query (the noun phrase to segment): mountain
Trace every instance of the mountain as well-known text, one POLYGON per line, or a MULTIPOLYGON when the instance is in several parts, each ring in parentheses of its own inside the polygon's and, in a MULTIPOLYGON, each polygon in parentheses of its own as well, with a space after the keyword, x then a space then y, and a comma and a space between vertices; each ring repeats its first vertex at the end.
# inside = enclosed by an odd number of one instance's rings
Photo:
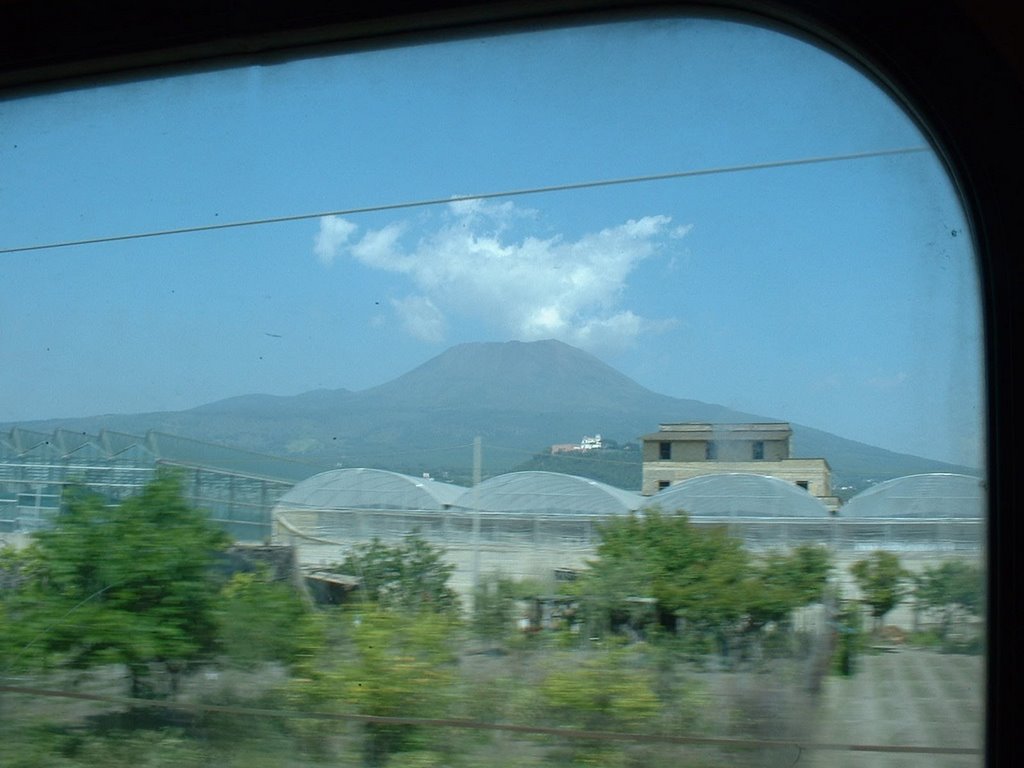
MULTIPOLYGON (((20 426, 43 431, 61 428, 95 433, 103 429, 139 434, 151 429, 265 453, 308 459, 327 466, 372 466, 411 472, 429 471, 437 475, 468 479, 474 436, 482 437, 486 476, 516 468, 549 446, 596 433, 625 444, 669 421, 730 422, 786 420, 735 411, 718 405, 654 393, 586 352, 557 341, 474 343, 456 346, 389 382, 363 391, 317 390, 295 396, 243 395, 178 412, 104 416, 25 423, 20 426)), ((920 472, 969 470, 944 463, 887 451, 794 423, 793 456, 827 458, 832 468, 834 484, 855 484, 920 472)))

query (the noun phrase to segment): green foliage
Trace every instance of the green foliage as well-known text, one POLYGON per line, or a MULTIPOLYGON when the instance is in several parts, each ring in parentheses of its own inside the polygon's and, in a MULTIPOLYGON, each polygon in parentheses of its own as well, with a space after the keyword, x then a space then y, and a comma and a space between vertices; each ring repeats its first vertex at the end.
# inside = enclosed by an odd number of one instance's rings
POLYGON ((278 661, 290 664, 295 662, 303 649, 303 641, 308 629, 305 625, 312 619, 310 611, 290 584, 272 580, 266 568, 251 573, 239 573, 233 576, 221 591, 217 612, 221 653, 232 663, 243 668, 249 668, 264 662, 278 661))
POLYGON ((830 569, 827 551, 820 547, 801 546, 789 554, 772 554, 758 562, 743 547, 740 540, 729 535, 723 526, 693 526, 685 514, 663 515, 657 510, 612 520, 600 529, 601 541, 597 549, 598 559, 589 563, 589 570, 575 587, 581 598, 590 634, 608 630, 614 623, 643 628, 648 637, 658 623, 670 627, 679 624, 694 648, 706 648, 710 638, 726 653, 731 638, 762 629, 768 622, 785 622, 794 609, 821 599, 830 569), (648 599, 654 599, 654 616, 648 599))
POLYGON ((902 566, 897 555, 880 550, 875 552, 868 558, 858 561, 851 566, 850 571, 862 595, 863 601, 869 606, 877 628, 881 626, 884 616, 908 595, 907 580, 910 575, 902 566))
POLYGON ((473 591, 473 610, 471 626, 475 634, 481 639, 496 642, 506 639, 514 628, 517 587, 513 580, 497 575, 485 576, 473 591))
POLYGON ((918 605, 937 613, 942 617, 938 636, 944 645, 947 640, 953 623, 958 615, 980 616, 983 609, 984 593, 984 573, 979 566, 959 560, 951 560, 926 569, 916 577, 914 595, 918 605))
POLYGON ((734 598, 748 570, 749 560, 739 541, 731 537, 721 528, 695 528, 685 515, 664 515, 654 510, 643 516, 633 515, 615 519, 600 528, 601 540, 597 549, 598 559, 590 563, 582 588, 587 598, 586 609, 592 615, 595 605, 609 617, 615 611, 627 612, 643 611, 642 603, 630 603, 629 598, 655 598, 660 613, 680 618, 690 625, 703 628, 717 627, 739 618, 740 610, 734 598))
POLYGON ((107 506, 100 497, 77 490, 70 491, 52 529, 38 532, 24 556, 30 560, 32 578, 17 590, 17 596, 8 607, 8 618, 18 622, 25 645, 18 657, 24 662, 37 654, 67 667, 83 669, 110 663, 126 664, 131 675, 133 694, 139 695, 151 664, 160 664, 172 673, 172 681, 186 662, 210 656, 216 647, 217 625, 214 606, 217 589, 210 568, 215 552, 228 544, 223 534, 208 521, 206 515, 185 503, 177 475, 162 472, 138 495, 116 506, 107 506))
POLYGON ((399 544, 388 546, 375 537, 371 543, 357 546, 342 562, 333 567, 338 571, 359 577, 361 581, 359 593, 364 601, 373 602, 384 608, 407 611, 430 611, 455 614, 459 608, 458 596, 447 584, 455 567, 443 560, 443 550, 434 546, 418 535, 411 535, 399 544))
POLYGON ((18 549, 12 546, 8 545, 0 548, 0 597, 15 591, 30 581, 34 574, 34 568, 35 560, 28 551, 18 549))
MULTIPOLYGON (((315 711, 342 712, 385 717, 443 717, 450 707, 456 660, 454 639, 460 626, 451 614, 424 611, 409 613, 373 608, 368 611, 344 611, 335 616, 346 628, 345 636, 336 648, 324 647, 319 655, 309 658, 302 668, 303 676, 289 684, 289 696, 294 706, 315 711)), ((370 722, 363 725, 363 746, 364 764, 374 766, 383 765, 393 753, 429 749, 440 736, 435 731, 408 725, 370 722)), ((311 736, 324 737, 324 728, 335 729, 335 723, 313 723, 311 736)))
MULTIPOLYGON (((552 669, 537 687, 535 713, 542 724, 592 731, 632 731, 645 729, 660 714, 661 704, 655 690, 656 682, 654 674, 645 665, 640 650, 623 648, 606 651, 588 652, 581 661, 577 656, 556 656, 551 663, 552 669)), ((621 757, 621 745, 599 741, 574 741, 551 754, 551 759, 559 764, 592 765, 615 765, 621 757)))
POLYGON ((176 729, 121 731, 105 733, 60 732, 56 729, 36 727, 9 735, 11 742, 3 741, 0 747, 0 763, 9 768, 36 768, 41 765, 51 768, 173 768, 203 768, 211 763, 202 746, 176 729))
POLYGON ((29 550, 6 546, 0 549, 0 673, 13 669, 38 666, 43 659, 32 644, 33 635, 32 628, 26 623, 25 618, 36 603, 29 593, 28 587, 34 582, 38 568, 38 558, 29 550))
POLYGON ((828 581, 831 566, 827 550, 823 547, 811 545, 801 545, 788 554, 771 553, 755 566, 747 583, 749 605, 748 612, 752 626, 760 627, 770 622, 785 622, 796 608, 822 601, 828 581))
POLYGON ((660 704, 654 689, 653 675, 638 662, 637 652, 626 649, 595 652, 579 664, 560 664, 547 675, 536 691, 544 713, 543 720, 563 726, 589 730, 627 730, 641 727, 659 711, 660 704))
POLYGON ((860 605, 852 601, 845 601, 840 609, 836 618, 836 644, 834 658, 835 671, 846 677, 852 676, 856 672, 858 655, 863 651, 864 643, 864 638, 862 614, 860 605))

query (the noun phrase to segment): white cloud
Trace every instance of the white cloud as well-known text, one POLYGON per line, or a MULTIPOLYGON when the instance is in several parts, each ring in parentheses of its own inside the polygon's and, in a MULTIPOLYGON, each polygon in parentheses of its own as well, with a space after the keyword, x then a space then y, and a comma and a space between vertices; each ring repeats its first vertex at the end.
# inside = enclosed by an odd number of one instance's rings
POLYGON ((369 267, 407 276, 416 289, 416 295, 391 303, 409 332, 420 338, 438 342, 443 336, 446 315, 456 314, 498 325, 512 337, 525 340, 556 338, 587 348, 624 346, 641 333, 663 326, 619 305, 630 273, 672 237, 685 235, 685 226, 669 230, 671 219, 665 215, 647 216, 585 235, 572 242, 560 236, 514 238, 508 234, 513 225, 537 214, 509 203, 494 204, 483 201, 457 200, 449 204, 443 223, 413 244, 404 243, 408 228, 401 222, 366 232, 361 238, 348 245, 349 228, 341 241, 353 258, 369 267))
POLYGON ((367 232, 360 241, 351 247, 352 254, 355 258, 368 266, 389 271, 402 272, 408 272, 412 270, 415 259, 402 253, 397 247, 397 243, 404 231, 405 227, 403 223, 392 223, 381 229, 367 232))
POLYGON ((537 210, 518 207, 511 200, 499 203, 478 199, 454 199, 447 207, 447 211, 463 228, 474 227, 487 227, 491 232, 498 233, 507 229, 518 220, 536 218, 538 214, 537 210))
POLYGON ((590 319, 578 327, 574 328, 569 342, 584 348, 603 347, 621 347, 626 346, 643 331, 653 329, 654 324, 628 309, 608 317, 590 319))
POLYGON ((442 314, 429 298, 422 296, 410 296, 403 299, 397 299, 390 301, 402 321, 403 326, 412 336, 428 342, 440 342, 444 337, 444 319, 442 314))
POLYGON ((314 253, 323 264, 330 265, 351 236, 358 228, 355 224, 336 216, 320 217, 319 224, 319 231, 314 240, 314 253))

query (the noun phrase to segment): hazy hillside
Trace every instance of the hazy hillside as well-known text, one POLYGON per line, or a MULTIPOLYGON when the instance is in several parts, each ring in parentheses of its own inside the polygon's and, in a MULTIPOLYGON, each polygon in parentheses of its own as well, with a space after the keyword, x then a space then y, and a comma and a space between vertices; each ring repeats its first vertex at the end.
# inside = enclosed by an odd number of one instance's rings
MULTIPOLYGON (((463 344, 450 349, 390 382, 363 391, 317 390, 295 396, 243 395, 179 412, 103 416, 25 423, 32 429, 48 431, 58 427, 95 433, 104 428, 138 434, 154 429, 266 453, 303 458, 330 465, 381 467, 417 473, 424 471, 466 479, 472 461, 472 441, 477 435, 483 439, 485 475, 493 475, 531 462, 551 444, 577 441, 584 435, 597 433, 624 444, 668 421, 732 422, 786 420, 785 414, 754 415, 695 400, 673 398, 650 391, 589 354, 558 341, 463 344)), ((936 461, 893 453, 794 423, 794 456, 828 458, 837 486, 921 472, 966 470, 936 461)), ((612 476, 634 476, 634 470, 612 476)))

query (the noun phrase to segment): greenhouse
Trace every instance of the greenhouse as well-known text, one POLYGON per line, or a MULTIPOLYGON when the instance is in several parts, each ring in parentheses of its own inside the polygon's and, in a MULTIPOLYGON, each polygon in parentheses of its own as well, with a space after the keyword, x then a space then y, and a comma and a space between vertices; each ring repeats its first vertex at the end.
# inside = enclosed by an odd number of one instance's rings
POLYGON ((842 508, 842 517, 847 518, 964 519, 982 519, 985 514, 986 498, 983 481, 979 478, 961 474, 936 473, 907 476, 887 481, 871 487, 855 496, 842 508))
POLYGON ((731 534, 742 538, 750 549, 779 549, 801 544, 828 544, 834 539, 834 526, 827 507, 807 490, 775 477, 746 473, 722 473, 695 477, 674 484, 645 499, 645 509, 659 509, 665 513, 686 512, 695 525, 727 525, 731 534))
POLYGON ((819 500, 802 489, 776 478, 747 474, 731 473, 701 476, 677 483, 648 498, 645 509, 658 508, 666 512, 685 511, 697 525, 724 524, 751 549, 783 548, 806 543, 828 545, 838 552, 883 549, 906 552, 977 552, 982 544, 985 501, 982 483, 978 478, 949 474, 918 475, 894 479, 875 486, 857 495, 833 516, 819 500))
POLYGON ((365 468, 347 468, 322 472, 299 483, 278 501, 278 511, 297 510, 376 509, 437 511, 448 506, 465 491, 464 487, 438 482, 429 478, 419 478, 384 470, 365 468))
POLYGON ((887 549, 897 551, 961 551, 980 550, 984 536, 984 523, 987 501, 983 482, 980 478, 960 474, 936 473, 901 477, 878 484, 853 497, 840 511, 839 532, 842 544, 851 549, 887 549))
POLYGON ((210 512, 212 518, 238 541, 262 541, 271 534, 271 511, 278 498, 295 484, 319 471, 321 467, 152 431, 142 436, 103 430, 96 435, 63 429, 48 433, 16 428, 0 436, 0 532, 27 533, 47 526, 59 508, 64 489, 71 485, 83 486, 116 503, 140 491, 161 467, 174 467, 182 473, 187 501, 210 512))
POLYGON ((344 468, 320 473, 299 483, 280 498, 274 510, 277 537, 300 542, 328 541, 396 537, 417 531, 425 535, 442 535, 442 514, 467 489, 428 478, 410 476, 385 470, 364 468, 344 468))
POLYGON ((644 508, 657 507, 666 512, 685 511, 692 517, 763 518, 806 518, 823 519, 828 517, 828 509, 820 500, 802 488, 775 477, 745 473, 723 473, 699 476, 676 483, 646 499, 644 508))
POLYGON ((414 532, 452 544, 472 535, 487 541, 503 540, 512 543, 532 544, 547 538, 547 534, 589 542, 594 521, 610 515, 621 515, 639 508, 643 497, 590 479, 549 472, 515 472, 488 479, 472 489, 377 469, 342 469, 325 472, 303 481, 282 496, 274 511, 279 535, 333 541, 405 535, 414 532))
POLYGON ((881 548, 910 553, 977 552, 981 542, 983 500, 978 479, 952 476, 926 481, 912 477, 884 483, 857 498, 887 500, 888 506, 860 520, 852 516, 865 502, 851 503, 837 516, 807 490, 774 477, 742 473, 725 473, 688 479, 648 498, 586 478, 549 472, 516 472, 495 476, 470 489, 376 469, 338 469, 307 479, 282 496, 275 510, 275 541, 299 547, 300 561, 311 566, 340 562, 352 547, 376 538, 391 542, 415 533, 443 548, 456 569, 452 583, 466 591, 483 573, 496 572, 515 578, 572 574, 594 556, 603 520, 659 507, 664 512, 686 511, 695 525, 723 525, 754 551, 786 549, 801 544, 829 545, 839 558, 858 557, 858 552, 881 548), (943 504, 950 516, 939 519, 915 519, 923 499, 930 499, 932 510, 943 504))
POLYGON ((624 490, 587 478, 545 471, 524 471, 504 474, 488 479, 474 489, 467 490, 456 502, 455 507, 465 510, 478 510, 482 513, 500 513, 505 516, 569 516, 592 517, 624 514, 639 509, 643 501, 641 494, 624 490))
POLYGON ((548 472, 515 472, 491 478, 470 489, 379 470, 352 469, 330 471, 304 481, 282 497, 275 510, 277 542, 298 546, 302 563, 324 565, 342 560, 351 547, 377 538, 390 541, 415 533, 444 548, 456 571, 453 581, 460 589, 468 589, 480 573, 496 572, 513 577, 541 576, 581 568, 597 540, 597 527, 604 518, 637 510, 643 497, 587 478, 548 472))

